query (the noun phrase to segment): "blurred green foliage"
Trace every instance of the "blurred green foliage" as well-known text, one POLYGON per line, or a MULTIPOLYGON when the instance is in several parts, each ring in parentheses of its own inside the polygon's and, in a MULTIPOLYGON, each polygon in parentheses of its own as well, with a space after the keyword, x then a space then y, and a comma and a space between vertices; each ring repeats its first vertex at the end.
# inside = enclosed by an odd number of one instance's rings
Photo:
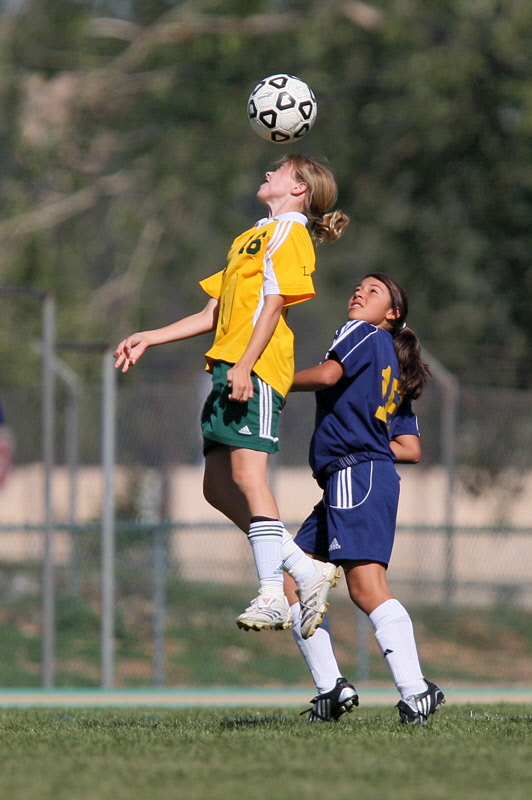
MULTIPOLYGON (((220 268, 231 240, 263 213, 254 196, 261 175, 286 149, 260 140, 246 119, 246 100, 256 81, 274 72, 290 72, 308 81, 318 97, 318 119, 311 133, 296 146, 304 152, 326 154, 340 186, 339 206, 353 219, 342 241, 319 248, 318 298, 293 312, 300 365, 321 356, 334 329, 342 322, 347 297, 355 281, 371 269, 389 272, 405 285, 411 301, 410 321, 429 350, 464 382, 528 389, 532 384, 531 250, 532 174, 531 162, 532 94, 530 71, 532 4, 526 0, 383 0, 370 4, 344 1, 202 0, 177 2, 150 0, 24 0, 0 4, 0 286, 35 286, 56 291, 59 340, 116 342, 133 330, 165 324, 203 306, 198 280, 220 268)), ((35 380, 35 359, 27 356, 27 343, 40 335, 40 316, 32 299, 2 297, 0 357, 4 384, 23 385, 35 380)), ((162 351, 152 361, 166 367, 169 356, 162 351)), ((195 355, 206 349, 202 343, 186 350, 195 355)))

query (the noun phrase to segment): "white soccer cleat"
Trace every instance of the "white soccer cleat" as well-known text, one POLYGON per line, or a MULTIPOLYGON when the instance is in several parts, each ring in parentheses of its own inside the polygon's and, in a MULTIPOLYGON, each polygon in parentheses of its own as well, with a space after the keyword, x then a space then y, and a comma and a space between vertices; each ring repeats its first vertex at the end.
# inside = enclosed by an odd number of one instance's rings
POLYGON ((327 599, 330 589, 337 586, 341 573, 340 569, 333 564, 314 561, 315 571, 314 576, 301 586, 296 589, 301 608, 301 635, 303 639, 308 639, 313 635, 321 623, 329 606, 327 599))
POLYGON ((236 623, 239 628, 246 630, 283 630, 292 628, 292 613, 287 600, 284 596, 280 597, 263 594, 259 594, 245 611, 237 617, 236 623))

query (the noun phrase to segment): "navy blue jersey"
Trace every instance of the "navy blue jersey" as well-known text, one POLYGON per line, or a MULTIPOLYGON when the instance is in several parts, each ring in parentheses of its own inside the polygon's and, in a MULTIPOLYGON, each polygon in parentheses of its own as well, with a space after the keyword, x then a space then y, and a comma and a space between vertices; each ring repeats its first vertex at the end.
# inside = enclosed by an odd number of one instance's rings
POLYGON ((348 322, 338 330, 325 359, 334 358, 343 366, 343 376, 335 385, 316 392, 316 413, 315 428, 310 447, 310 464, 316 478, 332 469, 339 459, 357 454, 364 458, 383 458, 393 460, 394 456, 389 444, 391 436, 418 433, 416 419, 409 402, 402 404, 398 389, 400 370, 391 335, 386 331, 364 321, 353 320, 348 322))
POLYGON ((403 399, 399 407, 393 415, 391 420, 389 433, 391 438, 401 435, 415 435, 419 436, 419 430, 416 416, 412 409, 411 401, 408 399, 403 399))

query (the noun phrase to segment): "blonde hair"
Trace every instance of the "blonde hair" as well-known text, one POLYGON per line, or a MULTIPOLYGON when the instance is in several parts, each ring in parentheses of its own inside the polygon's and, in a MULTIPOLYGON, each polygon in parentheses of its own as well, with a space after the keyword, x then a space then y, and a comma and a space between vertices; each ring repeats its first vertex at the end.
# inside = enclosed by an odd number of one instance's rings
POLYGON ((338 193, 337 184, 331 171, 325 163, 321 163, 316 159, 299 154, 287 154, 280 160, 280 164, 288 164, 292 166, 296 178, 307 185, 304 211, 309 219, 311 235, 319 242, 326 241, 333 241, 339 238, 349 222, 349 217, 341 211, 337 210, 327 213, 337 200, 338 193))

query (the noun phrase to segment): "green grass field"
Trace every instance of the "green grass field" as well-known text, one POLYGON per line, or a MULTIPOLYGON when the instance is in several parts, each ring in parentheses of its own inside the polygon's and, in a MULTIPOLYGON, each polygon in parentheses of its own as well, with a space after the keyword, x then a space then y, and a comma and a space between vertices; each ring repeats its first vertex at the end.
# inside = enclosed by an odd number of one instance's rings
POLYGON ((532 782, 531 736, 532 732, 532 709, 523 705, 505 705, 443 707, 424 729, 399 726, 396 711, 390 707, 360 708, 333 725, 306 725, 296 710, 281 712, 277 709, 185 710, 53 710, 0 710, 0 797, 12 800, 152 800, 219 800, 310 799, 319 798, 372 800, 376 798, 450 800, 529 800, 532 782))

